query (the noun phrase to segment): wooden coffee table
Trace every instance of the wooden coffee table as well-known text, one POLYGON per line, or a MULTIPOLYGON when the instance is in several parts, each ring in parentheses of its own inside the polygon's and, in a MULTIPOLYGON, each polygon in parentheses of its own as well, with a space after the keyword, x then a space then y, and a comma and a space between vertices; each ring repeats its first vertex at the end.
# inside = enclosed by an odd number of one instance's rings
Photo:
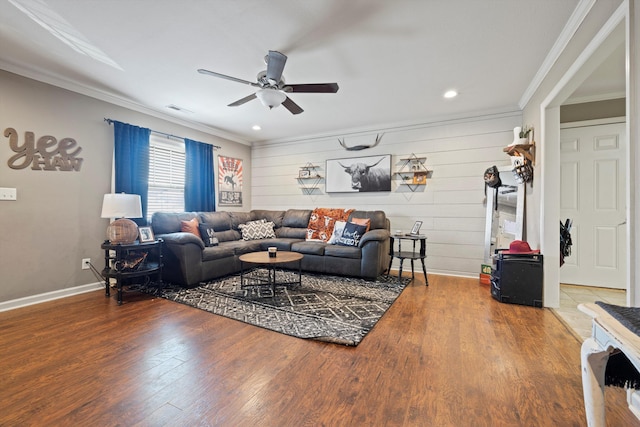
POLYGON ((241 287, 263 286, 267 285, 271 287, 274 297, 276 286, 283 286, 295 284, 301 285, 301 262, 303 255, 297 252, 283 251, 277 251, 276 257, 269 257, 268 251, 261 251, 244 254, 239 257, 241 264, 241 270, 240 275, 241 283, 241 287), (276 267, 286 263, 297 262, 298 262, 298 281, 282 281, 278 282, 276 279, 276 267), (252 283, 245 284, 244 263, 266 266, 268 274, 268 279, 251 277, 252 283))

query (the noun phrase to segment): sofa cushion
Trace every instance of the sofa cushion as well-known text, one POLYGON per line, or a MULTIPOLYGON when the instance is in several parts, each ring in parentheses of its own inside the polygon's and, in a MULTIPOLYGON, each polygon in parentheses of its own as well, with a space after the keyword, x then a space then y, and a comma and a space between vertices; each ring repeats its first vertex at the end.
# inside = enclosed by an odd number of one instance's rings
POLYGON ((336 240, 336 245, 351 246, 358 246, 362 237, 366 231, 366 226, 357 224, 351 222, 347 222, 345 226, 341 237, 336 240))
POLYGON ((156 235, 163 234, 167 234, 181 231, 181 220, 189 220, 197 216, 192 212, 173 213, 165 212, 155 212, 152 216, 152 226, 153 230, 156 235))
POLYGON ((296 243, 301 241, 301 239, 285 238, 277 238, 273 239, 268 239, 260 240, 260 250, 266 250, 270 247, 274 246, 281 251, 290 251, 292 243, 296 243))
POLYGON ((274 230, 274 223, 263 219, 262 220, 250 221, 245 224, 241 224, 237 227, 241 230, 243 240, 255 240, 271 238, 275 238, 276 236, 274 230))
POLYGON ((246 240, 238 240, 236 241, 231 241, 225 242, 220 244, 220 246, 233 251, 234 255, 239 255, 247 253, 261 251, 261 246, 260 248, 261 240, 244 241, 246 240))
POLYGON ((276 229, 281 227, 284 217, 285 211, 263 210, 251 210, 251 220, 258 220, 263 219, 273 222, 276 229))
POLYGON ((235 230, 227 230, 225 231, 216 231, 215 235, 218 238, 219 242, 223 242, 240 240, 243 238, 242 237, 239 231, 235 230))
POLYGON ((294 243, 290 246, 292 251, 304 254, 315 255, 320 255, 320 256, 324 255, 324 250, 327 245, 325 243, 319 242, 305 241, 294 243))
POLYGON ((218 246, 208 247, 203 249, 202 256, 202 261, 208 261, 226 258, 233 257, 234 251, 232 247, 218 246))
POLYGON ((304 209, 290 209, 285 212, 282 222, 282 227, 300 228, 304 229, 306 234, 306 229, 308 225, 310 216, 312 211, 304 209))
POLYGON ((275 230, 277 238, 301 239, 305 240, 307 231, 306 226, 304 228, 286 227, 282 227, 275 230))
POLYGON ((228 212, 220 211, 218 212, 199 212, 198 215, 200 223, 204 223, 212 226, 216 232, 219 231, 232 230, 232 223, 230 214, 228 212))
POLYGON ((244 224, 250 221, 252 221, 251 214, 250 212, 229 212, 232 224, 232 229, 237 230, 239 230, 239 225, 244 224))
POLYGON ((360 259, 362 255, 362 250, 358 247, 352 246, 330 245, 325 248, 324 256, 328 256, 333 257, 355 259, 360 259))

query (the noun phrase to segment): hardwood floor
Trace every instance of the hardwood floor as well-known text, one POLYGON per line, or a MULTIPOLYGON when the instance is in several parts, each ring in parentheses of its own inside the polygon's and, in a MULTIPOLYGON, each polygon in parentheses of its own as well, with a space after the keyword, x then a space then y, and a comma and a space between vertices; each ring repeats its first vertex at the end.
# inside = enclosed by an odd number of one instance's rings
MULTIPOLYGON (((354 348, 293 338, 168 301, 134 293, 125 294, 125 305, 119 306, 99 291, 0 313, 0 426, 95 426, 180 426, 184 425, 267 426, 585 426, 580 369, 580 343, 550 310, 498 303, 490 297, 488 288, 471 279, 430 275, 428 288, 418 277, 404 292, 359 346, 354 348)), ((625 390, 607 387, 607 421, 610 426, 640 426, 627 407, 625 390)))

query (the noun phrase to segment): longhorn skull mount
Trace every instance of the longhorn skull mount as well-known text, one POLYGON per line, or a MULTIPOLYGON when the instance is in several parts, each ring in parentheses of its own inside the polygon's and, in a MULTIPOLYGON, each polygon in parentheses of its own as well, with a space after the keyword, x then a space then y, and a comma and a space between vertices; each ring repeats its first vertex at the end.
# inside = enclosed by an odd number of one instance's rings
POLYGON ((370 148, 372 148, 379 144, 384 134, 384 133, 380 134, 377 134, 376 138, 374 143, 370 145, 357 145, 352 147, 348 147, 346 146, 344 138, 342 139, 338 138, 340 145, 348 151, 358 151, 370 148))

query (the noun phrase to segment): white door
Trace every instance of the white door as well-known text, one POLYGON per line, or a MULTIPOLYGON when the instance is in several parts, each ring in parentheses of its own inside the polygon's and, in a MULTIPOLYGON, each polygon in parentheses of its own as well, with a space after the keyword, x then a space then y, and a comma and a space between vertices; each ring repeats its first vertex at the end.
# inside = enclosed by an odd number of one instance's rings
POLYGON ((560 283, 626 289, 626 205, 625 188, 626 184, 625 157, 626 136, 624 123, 611 124, 561 129, 561 146, 560 219, 563 223, 568 217, 573 220, 571 235, 573 244, 571 256, 565 258, 565 263, 560 269, 560 283))

